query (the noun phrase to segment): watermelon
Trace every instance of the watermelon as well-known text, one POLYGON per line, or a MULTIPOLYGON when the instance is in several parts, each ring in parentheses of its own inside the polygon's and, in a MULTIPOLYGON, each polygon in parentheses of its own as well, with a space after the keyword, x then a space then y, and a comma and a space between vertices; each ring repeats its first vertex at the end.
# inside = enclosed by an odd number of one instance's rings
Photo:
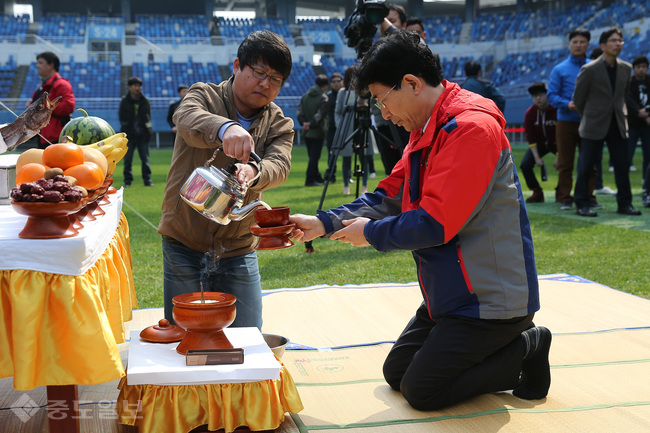
POLYGON ((81 145, 96 143, 115 134, 114 130, 108 122, 101 118, 93 116, 89 116, 85 110, 78 108, 77 111, 81 111, 85 116, 74 118, 65 125, 62 130, 59 138, 59 142, 64 142, 63 136, 68 136, 72 138, 71 142, 81 145))

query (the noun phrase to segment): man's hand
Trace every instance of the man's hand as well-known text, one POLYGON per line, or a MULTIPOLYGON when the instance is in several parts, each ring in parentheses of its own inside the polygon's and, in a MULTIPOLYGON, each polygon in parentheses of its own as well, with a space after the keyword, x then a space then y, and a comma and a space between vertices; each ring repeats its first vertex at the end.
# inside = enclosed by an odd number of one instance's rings
POLYGON ((227 128, 223 135, 222 144, 224 153, 228 156, 238 159, 244 164, 247 164, 249 159, 250 154, 254 147, 254 143, 252 138, 248 132, 241 126, 234 124, 227 128))
POLYGON ((296 226, 290 235, 291 238, 299 242, 305 242, 310 241, 318 237, 325 235, 325 229, 323 223, 315 216, 309 216, 301 214, 290 215, 290 221, 296 223, 296 226))
POLYGON ((540 157, 536 157, 535 159, 535 163, 537 166, 541 166, 545 164, 544 163, 543 161, 540 157))
POLYGON ((574 101, 570 101, 568 104, 568 109, 571 111, 576 111, 576 107, 574 101))
POLYGON ((344 228, 334 233, 330 237, 330 239, 338 240, 358 247, 371 245, 366 239, 364 233, 365 224, 371 219, 360 217, 354 219, 342 221, 344 228))
POLYGON ((306 131, 310 130, 310 124, 307 122, 303 122, 302 128, 306 131))
POLYGON ((256 168, 251 165, 245 164, 236 163, 237 170, 235 173, 235 175, 240 184, 244 184, 248 182, 256 176, 257 172, 256 168))

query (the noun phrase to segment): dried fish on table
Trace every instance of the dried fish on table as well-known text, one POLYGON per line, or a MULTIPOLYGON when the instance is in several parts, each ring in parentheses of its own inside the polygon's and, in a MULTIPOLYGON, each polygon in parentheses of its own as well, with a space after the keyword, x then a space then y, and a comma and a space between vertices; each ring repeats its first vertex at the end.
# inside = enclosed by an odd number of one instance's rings
POLYGON ((62 99, 61 95, 53 101, 49 100, 47 92, 43 92, 43 94, 35 101, 13 122, 0 128, 0 154, 12 150, 22 143, 28 140, 34 136, 44 127, 49 123, 53 111, 62 99))

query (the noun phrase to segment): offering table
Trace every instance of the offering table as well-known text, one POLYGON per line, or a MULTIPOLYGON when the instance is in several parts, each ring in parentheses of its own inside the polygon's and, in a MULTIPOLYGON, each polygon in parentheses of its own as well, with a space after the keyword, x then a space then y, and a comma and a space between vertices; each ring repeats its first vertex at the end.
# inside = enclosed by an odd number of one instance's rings
POLYGON ((137 307, 130 251, 128 222, 122 213, 123 191, 108 195, 110 203, 102 206, 106 214, 93 221, 85 221, 77 236, 60 239, 20 239, 18 235, 27 218, 18 214, 8 205, 0 206, 0 377, 13 377, 15 390, 29 390, 39 386, 47 386, 48 410, 56 411, 56 417, 49 416, 50 432, 79 432, 79 416, 76 395, 78 384, 97 384, 119 379, 125 375, 117 344, 125 342, 124 322, 131 320, 132 309, 137 307))
POLYGON ((285 412, 298 413, 303 407, 292 377, 270 350, 257 328, 227 328, 223 331, 234 347, 244 348, 244 364, 185 366, 185 356, 176 353, 177 343, 150 343, 140 340, 138 332, 132 331, 129 349, 129 364, 126 378, 121 379, 117 407, 120 423, 138 426, 140 433, 158 433, 162 431, 187 432, 201 425, 207 425, 210 431, 222 429, 227 433, 234 431, 238 427, 245 426, 254 431, 274 430, 284 421, 285 412))

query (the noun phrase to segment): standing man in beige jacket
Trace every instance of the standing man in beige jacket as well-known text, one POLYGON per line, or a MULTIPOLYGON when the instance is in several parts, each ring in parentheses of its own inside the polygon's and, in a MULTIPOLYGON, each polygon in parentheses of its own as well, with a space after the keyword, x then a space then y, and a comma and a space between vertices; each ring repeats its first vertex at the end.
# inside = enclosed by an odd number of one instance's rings
POLYGON ((622 32, 614 27, 603 32, 600 37, 600 47, 603 53, 599 58, 582 66, 576 80, 573 98, 577 112, 581 115, 579 132, 582 142, 578 163, 574 197, 577 207, 577 214, 581 216, 594 217, 598 214, 588 206, 588 177, 596 162, 596 157, 606 141, 614 168, 616 185, 618 190, 616 195, 619 214, 630 215, 642 214, 632 206, 632 197, 629 176, 629 164, 627 156, 627 113, 625 98, 632 69, 631 64, 618 59, 624 43, 622 32))
POLYGON ((246 191, 244 205, 262 196, 262 191, 281 185, 289 176, 293 135, 293 121, 273 102, 291 72, 292 62, 290 50, 281 37, 274 33, 265 30, 250 33, 241 44, 233 64, 233 76, 220 84, 194 83, 173 116, 173 120, 177 127, 177 135, 162 206, 162 217, 157 231, 162 235, 165 317, 172 322, 172 298, 181 294, 200 291, 201 283, 204 290, 229 293, 236 296, 236 319, 232 326, 262 327, 261 283, 255 247, 257 240, 249 231, 254 222, 252 213, 241 220, 221 225, 199 214, 181 199, 179 194, 181 187, 195 168, 204 165, 219 146, 223 146, 223 152, 217 152, 213 164, 219 168, 234 163, 237 169, 234 175, 242 185, 260 175, 246 191), (251 150, 261 158, 261 165, 249 160, 251 150))

